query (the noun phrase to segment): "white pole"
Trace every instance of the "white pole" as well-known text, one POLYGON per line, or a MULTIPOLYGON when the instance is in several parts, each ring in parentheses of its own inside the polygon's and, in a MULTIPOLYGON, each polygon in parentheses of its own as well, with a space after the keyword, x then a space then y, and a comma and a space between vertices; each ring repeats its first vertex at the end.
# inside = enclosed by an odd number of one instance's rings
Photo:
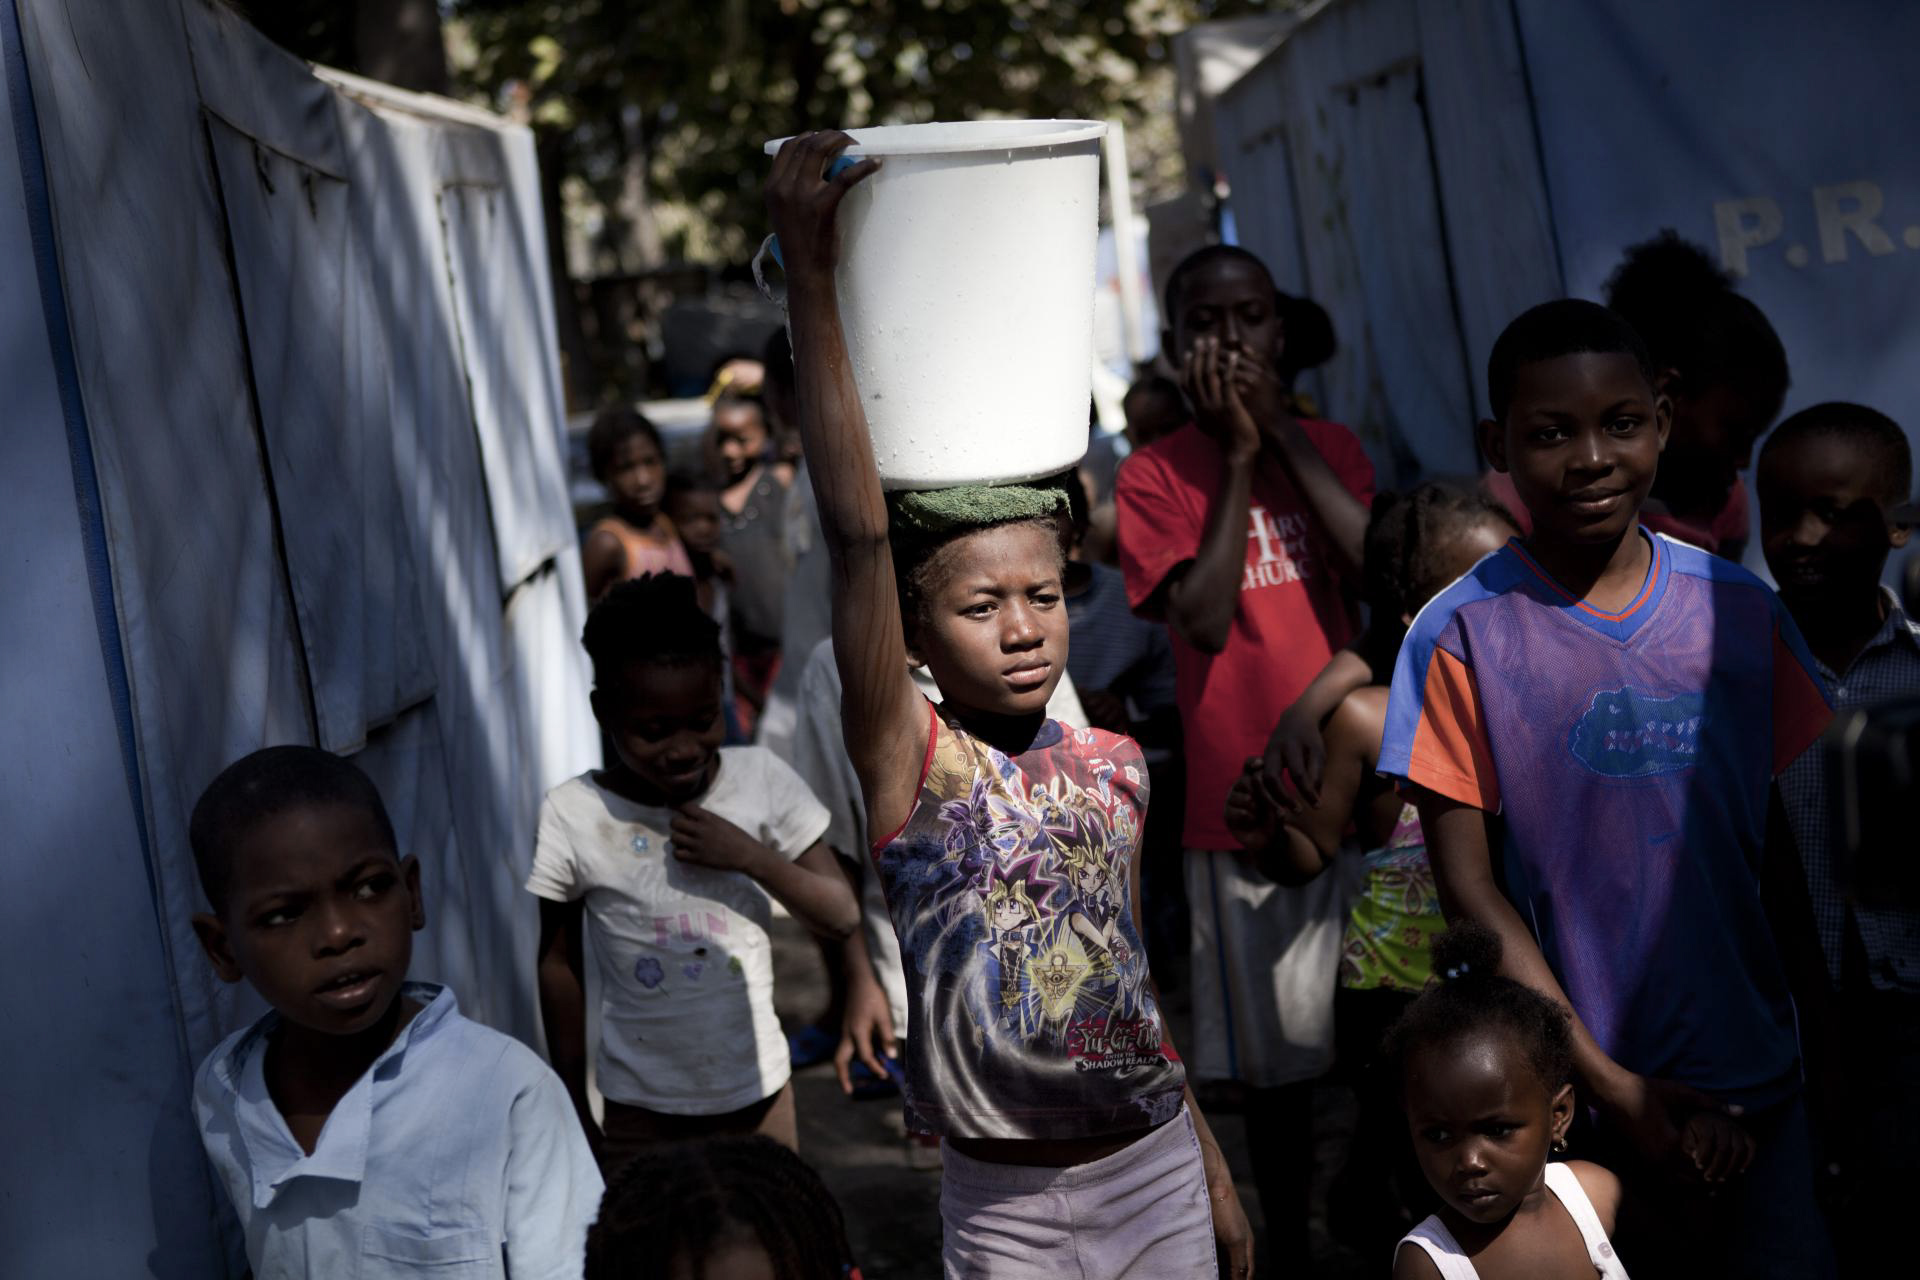
POLYGON ((1139 272, 1138 230, 1134 207, 1126 149, 1124 125, 1119 120, 1109 120, 1104 144, 1116 258, 1116 275, 1118 281, 1125 351, 1130 362, 1136 366, 1148 357, 1143 327, 1139 272))

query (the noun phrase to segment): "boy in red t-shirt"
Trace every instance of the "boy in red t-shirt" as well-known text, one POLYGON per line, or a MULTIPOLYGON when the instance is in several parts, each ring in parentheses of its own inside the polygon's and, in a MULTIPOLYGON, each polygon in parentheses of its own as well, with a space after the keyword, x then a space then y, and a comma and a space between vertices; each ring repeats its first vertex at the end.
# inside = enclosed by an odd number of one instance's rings
POLYGON ((1141 615, 1167 622, 1172 633, 1189 772, 1184 838, 1193 926, 1194 1042, 1189 1065, 1196 1079, 1237 1080, 1249 1088, 1247 1120, 1257 1180, 1277 1256, 1304 1257, 1311 1159, 1309 1083, 1331 1064, 1333 991, 1342 921, 1341 887, 1331 876, 1298 889, 1278 887, 1238 860, 1223 816, 1227 793, 1247 757, 1261 754, 1272 725, 1353 631, 1353 615, 1340 582, 1357 580, 1373 485, 1372 468, 1354 435, 1339 425, 1293 417, 1277 370, 1285 340, 1275 284, 1257 257, 1233 246, 1210 246, 1181 261, 1166 282, 1164 348, 1175 357, 1197 420, 1133 454, 1116 481, 1120 554, 1130 603, 1141 615))

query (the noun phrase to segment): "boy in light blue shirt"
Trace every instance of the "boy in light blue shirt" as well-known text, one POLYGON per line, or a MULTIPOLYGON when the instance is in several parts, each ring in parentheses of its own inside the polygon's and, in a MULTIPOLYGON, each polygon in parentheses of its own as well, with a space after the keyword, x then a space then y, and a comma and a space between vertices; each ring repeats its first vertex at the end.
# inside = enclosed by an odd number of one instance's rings
POLYGON ((596 1212, 603 1184, 559 1079, 525 1045, 462 1017, 450 989, 407 979, 412 933, 425 925, 416 858, 402 858, 376 787, 354 765, 321 750, 287 745, 252 753, 216 777, 195 807, 189 832, 210 912, 194 917, 195 931, 221 979, 250 982, 274 1010, 219 1044, 197 1073, 194 1103, 200 1135, 239 1215, 254 1276, 460 1277, 575 1280, 582 1275, 586 1229, 596 1212))

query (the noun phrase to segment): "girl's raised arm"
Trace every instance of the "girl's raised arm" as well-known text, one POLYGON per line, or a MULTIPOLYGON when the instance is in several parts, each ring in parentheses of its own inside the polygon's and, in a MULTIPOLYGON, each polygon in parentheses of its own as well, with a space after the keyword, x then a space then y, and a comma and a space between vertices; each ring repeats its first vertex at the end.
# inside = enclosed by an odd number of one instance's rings
POLYGON ((843 684, 843 722, 847 748, 864 790, 870 833, 877 839, 901 827, 917 797, 930 726, 925 702, 911 679, 888 536, 888 516, 863 410, 852 373, 839 311, 834 275, 838 257, 837 209, 846 191, 878 169, 878 160, 866 159, 827 179, 828 165, 854 140, 837 131, 799 135, 780 148, 765 192, 785 266, 800 431, 832 569, 834 653, 843 684))

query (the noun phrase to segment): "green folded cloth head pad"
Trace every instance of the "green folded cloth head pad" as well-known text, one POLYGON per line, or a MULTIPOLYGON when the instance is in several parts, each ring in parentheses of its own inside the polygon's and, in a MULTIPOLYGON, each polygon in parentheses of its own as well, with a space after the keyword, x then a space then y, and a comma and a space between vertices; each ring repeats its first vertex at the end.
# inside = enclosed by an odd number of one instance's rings
POLYGON ((897 530, 924 537, 936 537, 972 528, 979 528, 1023 520, 1048 518, 1067 511, 1068 497, 1057 481, 1045 480, 1024 484, 992 485, 971 485, 923 491, 895 491, 888 494, 890 520, 897 530))

